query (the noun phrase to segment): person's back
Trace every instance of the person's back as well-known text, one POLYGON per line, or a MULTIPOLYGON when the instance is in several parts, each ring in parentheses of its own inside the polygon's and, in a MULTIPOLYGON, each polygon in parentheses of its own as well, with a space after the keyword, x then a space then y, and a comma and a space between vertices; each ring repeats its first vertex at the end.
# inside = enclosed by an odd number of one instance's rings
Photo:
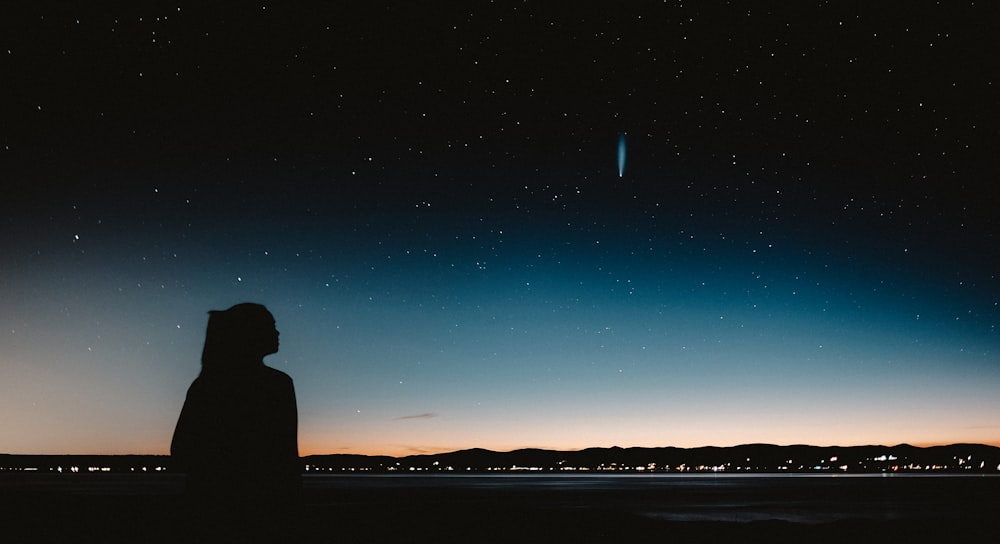
POLYGON ((188 475, 188 489, 190 493, 234 500, 270 500, 296 493, 300 484, 296 431, 297 426, 296 405, 292 380, 284 373, 266 366, 260 366, 237 376, 199 376, 190 387, 175 433, 171 453, 175 461, 188 475))

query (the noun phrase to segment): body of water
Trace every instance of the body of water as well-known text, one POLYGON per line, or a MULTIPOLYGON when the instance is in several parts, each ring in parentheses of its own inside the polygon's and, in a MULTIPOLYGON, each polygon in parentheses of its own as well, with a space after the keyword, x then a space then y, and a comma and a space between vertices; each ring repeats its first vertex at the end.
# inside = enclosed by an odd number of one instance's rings
POLYGON ((304 485, 307 491, 335 490, 341 496, 391 490, 429 493, 434 492, 443 497, 465 495, 470 500, 519 501, 538 508, 612 509, 670 521, 737 521, 779 520, 804 523, 818 523, 849 519, 886 520, 946 519, 954 521, 991 519, 1000 509, 1000 476, 906 475, 803 475, 797 474, 687 475, 476 475, 421 476, 365 475, 306 476, 304 485))
MULTIPOLYGON (((696 475, 654 474, 632 475, 474 474, 470 475, 306 475, 303 479, 305 503, 316 509, 328 505, 379 508, 389 503, 395 509, 432 504, 448 505, 513 505, 534 509, 619 511, 668 521, 716 521, 739 522, 779 520, 801 523, 819 523, 852 519, 896 521, 915 520, 981 521, 992 518, 1000 509, 1000 475, 806 475, 794 474, 696 475)), ((181 496, 184 476, 173 474, 64 474, 18 473, 0 475, 0 490, 8 499, 22 494, 58 496, 129 496, 152 497, 181 496)))

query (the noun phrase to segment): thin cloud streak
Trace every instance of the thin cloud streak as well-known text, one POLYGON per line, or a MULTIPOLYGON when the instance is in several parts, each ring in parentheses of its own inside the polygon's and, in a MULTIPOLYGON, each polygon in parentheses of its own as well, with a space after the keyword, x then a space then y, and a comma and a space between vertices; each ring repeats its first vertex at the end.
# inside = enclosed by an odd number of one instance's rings
POLYGON ((394 418, 393 420, 402 420, 425 419, 429 419, 438 417, 438 413, 428 412, 424 413, 409 415, 402 416, 394 418))

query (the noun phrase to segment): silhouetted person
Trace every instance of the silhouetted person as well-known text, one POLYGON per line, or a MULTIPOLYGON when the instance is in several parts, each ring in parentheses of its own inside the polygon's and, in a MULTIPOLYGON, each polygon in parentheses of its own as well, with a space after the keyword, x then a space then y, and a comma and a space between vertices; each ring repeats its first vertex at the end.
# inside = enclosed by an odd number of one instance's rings
POLYGON ((212 523, 224 531, 250 531, 284 525, 300 491, 301 481, 297 442, 297 410, 293 383, 289 375, 264 365, 263 358, 278 351, 279 337, 273 316, 263 305, 244 302, 223 311, 210 311, 202 359, 201 373, 190 386, 173 436, 171 451, 173 463, 187 474, 186 493, 199 521, 212 523))

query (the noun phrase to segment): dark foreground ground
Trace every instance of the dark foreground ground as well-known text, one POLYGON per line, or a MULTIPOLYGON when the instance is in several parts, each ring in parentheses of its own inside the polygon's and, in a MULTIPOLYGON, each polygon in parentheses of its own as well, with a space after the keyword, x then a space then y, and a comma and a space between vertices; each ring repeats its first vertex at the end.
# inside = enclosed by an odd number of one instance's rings
POLYGON ((956 542, 994 542, 1000 532, 1000 511, 965 518, 848 519, 817 523, 802 523, 772 520, 740 521, 668 521, 631 512, 637 498, 606 496, 596 502, 571 490, 561 490, 550 496, 533 492, 431 487, 387 487, 371 489, 306 489, 302 502, 282 517, 269 509, 247 512, 229 507, 207 518, 189 507, 174 487, 138 493, 127 489, 97 493, 7 485, 0 487, 0 542, 394 542, 817 542, 843 543, 956 542), (212 526, 211 521, 220 517, 226 522, 212 526))

